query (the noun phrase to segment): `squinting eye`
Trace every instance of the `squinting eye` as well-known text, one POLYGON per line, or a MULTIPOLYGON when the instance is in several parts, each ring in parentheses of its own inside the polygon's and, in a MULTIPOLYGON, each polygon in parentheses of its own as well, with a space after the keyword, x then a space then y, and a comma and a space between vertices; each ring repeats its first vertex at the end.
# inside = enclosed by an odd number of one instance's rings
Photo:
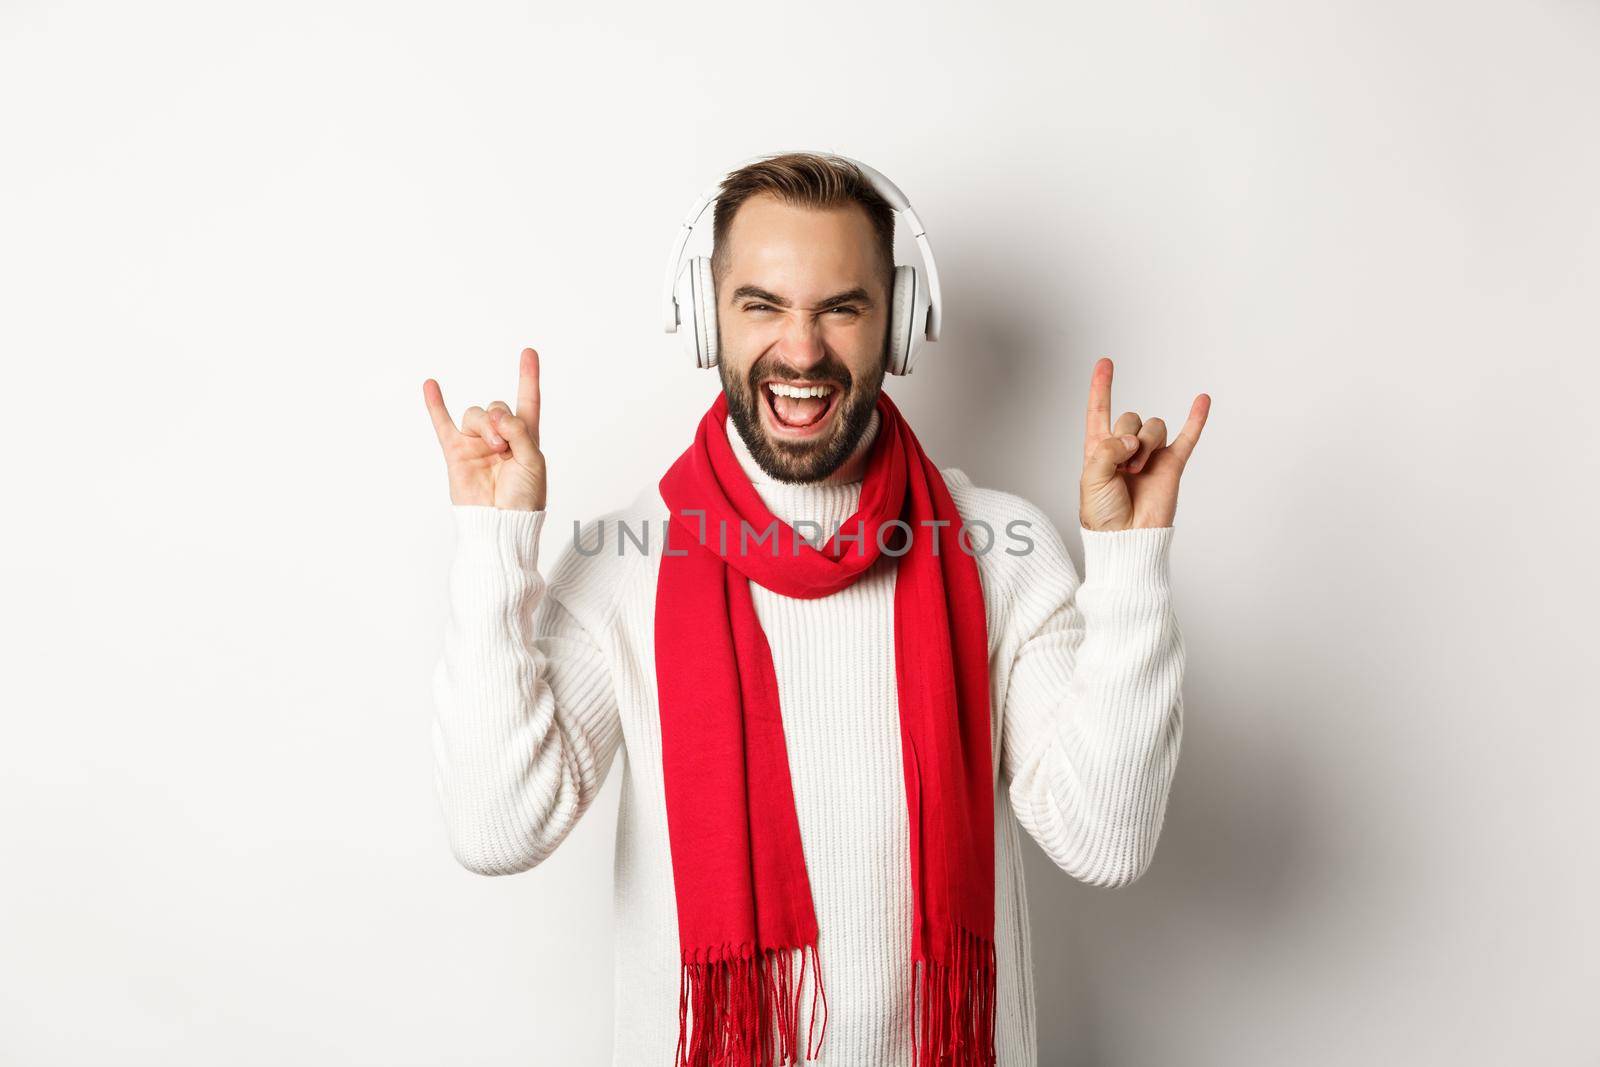
MULTIPOLYGON (((838 306, 828 310, 833 311, 841 311, 852 316, 856 316, 860 314, 859 310, 853 307, 845 306, 838 306)), ((744 305, 743 310, 748 311, 772 310, 769 305, 758 303, 744 305)))

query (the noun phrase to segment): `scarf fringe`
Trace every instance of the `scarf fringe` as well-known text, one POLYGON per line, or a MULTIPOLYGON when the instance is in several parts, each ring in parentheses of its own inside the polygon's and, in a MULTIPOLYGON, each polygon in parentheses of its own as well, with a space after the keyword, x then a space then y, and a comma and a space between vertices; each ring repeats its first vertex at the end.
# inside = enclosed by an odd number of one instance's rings
POLYGON ((994 1067, 996 1060, 995 1044, 996 969, 994 941, 956 926, 944 936, 944 964, 932 959, 914 961, 912 982, 913 1062, 917 1067, 994 1067), (923 1010, 919 1021, 917 1010, 919 1000, 923 1010))
POLYGON ((827 1004, 814 944, 793 948, 770 948, 755 953, 747 946, 737 946, 721 959, 697 960, 688 957, 712 954, 716 949, 686 953, 680 977, 679 1039, 673 1067, 719 1067, 730 1064, 740 1067, 787 1067, 798 1062, 799 1002, 805 978, 807 952, 811 953, 813 994, 804 1060, 814 1060, 826 1030, 827 1004), (822 996, 823 1022, 814 1051, 811 1045, 818 995, 822 996), (798 953, 798 971, 792 955, 798 953), (690 1013, 694 1030, 690 1035, 690 1013))

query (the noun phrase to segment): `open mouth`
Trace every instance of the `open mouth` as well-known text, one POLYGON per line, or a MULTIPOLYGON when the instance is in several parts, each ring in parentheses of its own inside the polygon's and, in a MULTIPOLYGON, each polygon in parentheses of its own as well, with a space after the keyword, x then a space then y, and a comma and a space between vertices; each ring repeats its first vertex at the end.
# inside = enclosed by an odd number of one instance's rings
POLYGON ((815 435, 828 424, 837 406, 843 391, 838 382, 811 382, 784 380, 768 380, 761 385, 772 427, 780 437, 803 437, 815 435))

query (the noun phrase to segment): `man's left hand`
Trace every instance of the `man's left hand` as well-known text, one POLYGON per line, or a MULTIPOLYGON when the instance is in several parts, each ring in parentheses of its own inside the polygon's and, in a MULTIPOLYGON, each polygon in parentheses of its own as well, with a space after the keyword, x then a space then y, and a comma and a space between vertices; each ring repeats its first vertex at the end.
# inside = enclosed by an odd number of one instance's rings
POLYGON ((1166 423, 1156 416, 1144 421, 1135 411, 1123 412, 1113 427, 1110 421, 1110 392, 1114 366, 1109 358, 1101 358, 1094 367, 1089 394, 1082 480, 1080 484, 1080 523, 1084 529, 1108 531, 1173 525, 1180 477, 1198 441, 1209 411, 1210 396, 1199 393, 1178 436, 1168 445, 1166 423))

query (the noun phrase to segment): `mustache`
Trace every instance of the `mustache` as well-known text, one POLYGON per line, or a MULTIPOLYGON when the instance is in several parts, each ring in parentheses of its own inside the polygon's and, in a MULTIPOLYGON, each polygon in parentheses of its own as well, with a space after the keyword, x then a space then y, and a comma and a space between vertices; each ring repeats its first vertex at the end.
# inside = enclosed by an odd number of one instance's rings
POLYGON ((820 365, 805 375, 775 361, 759 360, 752 367, 748 377, 748 384, 754 389, 759 382, 767 379, 790 380, 833 381, 848 390, 853 384, 853 377, 843 365, 833 361, 820 365))

